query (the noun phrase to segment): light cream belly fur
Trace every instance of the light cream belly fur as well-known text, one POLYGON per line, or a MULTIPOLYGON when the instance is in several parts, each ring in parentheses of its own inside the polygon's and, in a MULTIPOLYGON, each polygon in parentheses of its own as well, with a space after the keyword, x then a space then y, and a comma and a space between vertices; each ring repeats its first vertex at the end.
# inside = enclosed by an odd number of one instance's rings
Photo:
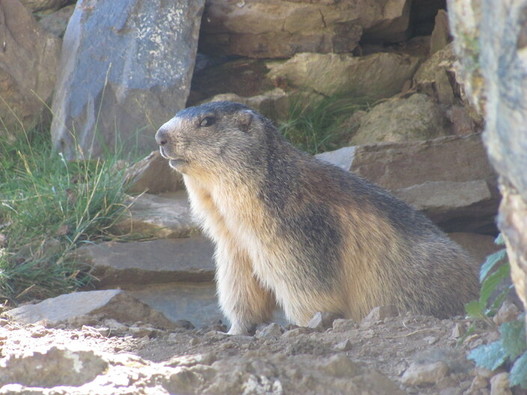
MULTIPOLYGON (((207 234, 216 244, 216 263, 218 267, 218 273, 224 272, 222 265, 237 265, 241 262, 232 263, 232 256, 243 254, 248 256, 253 273, 263 288, 272 292, 285 313, 287 318, 296 324, 305 325, 316 311, 340 311, 346 315, 347 304, 342 294, 343 287, 336 287, 335 294, 327 294, 311 286, 307 292, 298 286, 300 280, 294 278, 290 266, 302 262, 291 262, 291 255, 288 251, 288 245, 277 237, 273 229, 277 225, 263 213, 262 207, 249 195, 251 191, 235 186, 228 188, 206 188, 193 178, 184 176, 192 209, 207 234), (235 194, 218 193, 219 190, 236 190, 235 194), (266 229, 261 233, 256 235, 253 229, 266 229), (244 207, 237 207, 240 202, 244 202, 244 207), (247 207, 247 202, 252 202, 252 207, 247 207), (250 217, 239 213, 251 213, 250 217)), ((229 287, 236 287, 236 284, 225 284, 221 277, 217 276, 218 288, 225 298, 229 298, 229 287)))

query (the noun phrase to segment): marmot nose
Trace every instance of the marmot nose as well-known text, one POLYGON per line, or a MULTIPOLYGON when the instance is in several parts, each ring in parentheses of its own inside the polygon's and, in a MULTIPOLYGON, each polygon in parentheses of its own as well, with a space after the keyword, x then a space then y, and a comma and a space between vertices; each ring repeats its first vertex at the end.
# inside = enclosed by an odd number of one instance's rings
POLYGON ((167 144, 168 140, 168 130, 162 127, 157 131, 155 135, 155 139, 158 145, 162 146, 167 144))

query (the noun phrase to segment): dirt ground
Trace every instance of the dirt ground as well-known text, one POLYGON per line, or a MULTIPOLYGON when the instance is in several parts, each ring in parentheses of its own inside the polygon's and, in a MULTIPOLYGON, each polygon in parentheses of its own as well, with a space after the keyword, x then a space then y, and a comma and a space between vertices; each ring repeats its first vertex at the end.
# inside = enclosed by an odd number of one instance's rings
POLYGON ((339 319, 310 328, 271 324, 259 329, 254 336, 229 336, 221 332, 225 328, 220 325, 203 329, 176 328, 170 331, 159 330, 142 323, 126 325, 110 320, 89 323, 77 328, 66 325, 50 328, 44 324, 22 325, 4 320, 0 321, 0 394, 195 394, 324 394, 353 393, 374 394, 391 393, 428 394, 490 394, 489 375, 474 369, 473 363, 465 358, 467 350, 492 340, 497 335, 490 331, 472 334, 461 340, 470 323, 462 318, 442 320, 431 317, 409 315, 384 317, 378 312, 358 324, 350 320, 339 319))

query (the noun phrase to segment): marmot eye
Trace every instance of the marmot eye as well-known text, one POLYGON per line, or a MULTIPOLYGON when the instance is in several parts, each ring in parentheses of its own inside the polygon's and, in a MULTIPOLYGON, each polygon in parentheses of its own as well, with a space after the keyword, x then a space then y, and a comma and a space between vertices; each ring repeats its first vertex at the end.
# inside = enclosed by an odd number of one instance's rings
POLYGON ((209 116, 202 119, 199 125, 202 127, 206 127, 210 126, 215 123, 215 118, 210 116, 209 116))

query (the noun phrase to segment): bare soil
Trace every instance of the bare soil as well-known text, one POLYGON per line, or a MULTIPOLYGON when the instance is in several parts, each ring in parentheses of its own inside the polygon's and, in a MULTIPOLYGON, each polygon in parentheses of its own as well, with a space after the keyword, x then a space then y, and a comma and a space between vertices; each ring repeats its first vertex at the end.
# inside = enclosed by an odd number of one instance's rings
MULTIPOLYGON (((226 329, 220 325, 203 329, 176 329, 169 331, 154 329, 143 323, 128 326, 110 321, 75 328, 67 325, 51 328, 43 324, 24 325, 0 320, 0 372, 0 393, 55 394, 187 393, 306 394, 359 392, 364 393, 457 394, 468 393, 489 394, 488 388, 470 388, 476 373, 472 362, 466 359, 467 350, 493 339, 493 332, 477 333, 460 340, 470 323, 460 318, 443 320, 425 316, 404 315, 363 321, 360 325, 350 320, 336 319, 328 329, 318 329, 290 326, 285 328, 275 324, 260 328, 254 336, 228 336, 220 331, 226 329), (49 359, 49 367, 55 363, 49 349, 53 347, 70 350, 90 350, 109 366, 93 380, 74 386, 59 382, 40 386, 25 377, 36 373, 31 368, 32 355, 40 353, 49 359), (7 373, 16 368, 13 361, 23 359, 28 363, 23 372, 7 373)), ((478 377, 480 387, 485 386, 485 378, 478 377)))

